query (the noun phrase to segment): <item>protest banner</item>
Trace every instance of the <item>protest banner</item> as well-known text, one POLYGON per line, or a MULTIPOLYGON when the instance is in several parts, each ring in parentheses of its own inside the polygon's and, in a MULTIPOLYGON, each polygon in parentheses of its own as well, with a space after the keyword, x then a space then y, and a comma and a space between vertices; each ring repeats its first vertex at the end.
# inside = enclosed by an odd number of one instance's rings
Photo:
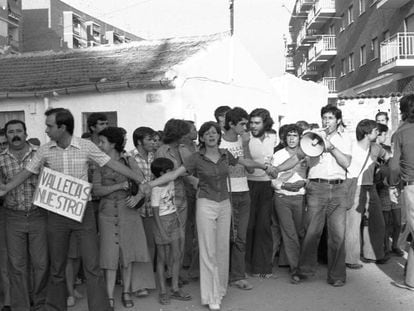
POLYGON ((34 197, 34 204, 47 210, 80 222, 82 222, 83 217, 92 187, 92 185, 86 181, 55 171, 45 167, 39 176, 38 185, 34 197))

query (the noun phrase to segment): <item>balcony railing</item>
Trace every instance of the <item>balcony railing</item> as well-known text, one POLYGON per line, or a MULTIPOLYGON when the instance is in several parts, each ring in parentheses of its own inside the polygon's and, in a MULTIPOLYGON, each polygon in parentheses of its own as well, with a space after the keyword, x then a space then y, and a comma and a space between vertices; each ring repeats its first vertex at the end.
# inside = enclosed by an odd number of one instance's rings
POLYGON ((414 59, 414 33, 398 33, 381 43, 381 47, 380 51, 381 57, 380 56, 382 66, 386 65, 398 59, 414 59))
POLYGON ((297 45, 298 47, 303 45, 304 44, 309 43, 312 41, 314 42, 316 38, 317 30, 313 29, 307 29, 307 25, 305 24, 302 28, 298 34, 297 41, 297 45))
POLYGON ((315 3, 314 8, 309 11, 307 20, 308 28, 320 28, 329 21, 329 16, 334 16, 336 11, 335 6, 335 0, 320 0, 315 3))
POLYGON ((379 0, 377 3, 377 9, 396 9, 401 7, 411 1, 409 0, 379 0))
POLYGON ((322 35, 322 38, 315 44, 316 50, 316 54, 320 54, 322 52, 329 52, 336 51, 336 36, 334 35, 322 35))
POLYGON ((287 72, 291 72, 295 71, 295 68, 293 58, 292 56, 286 56, 285 61, 285 71, 287 72))
POLYGON ((297 5, 298 9, 298 11, 302 11, 301 12, 309 10, 315 2, 315 0, 299 0, 297 5))
POLYGON ((330 94, 338 92, 336 90, 336 78, 334 77, 324 77, 321 82, 323 85, 327 86, 330 94))
POLYGON ((307 78, 312 76, 316 76, 318 73, 316 66, 309 66, 307 61, 305 61, 301 63, 297 70, 297 76, 300 78, 307 78))

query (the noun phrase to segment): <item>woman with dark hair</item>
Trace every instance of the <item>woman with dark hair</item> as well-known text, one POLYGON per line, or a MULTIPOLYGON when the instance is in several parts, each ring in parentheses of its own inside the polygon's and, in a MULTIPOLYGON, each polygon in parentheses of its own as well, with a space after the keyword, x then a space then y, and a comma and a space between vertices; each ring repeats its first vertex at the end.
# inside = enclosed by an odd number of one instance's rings
MULTIPOLYGON (((134 306, 130 293, 141 288, 154 288, 154 280, 145 280, 148 284, 142 284, 141 276, 136 270, 140 267, 139 263, 146 263, 151 261, 147 247, 144 229, 140 215, 136 209, 129 208, 126 203, 128 196, 128 182, 126 178, 107 167, 102 167, 94 172, 93 181, 93 191, 95 195, 101 197, 99 211, 100 253, 100 265, 105 274, 108 295, 111 306, 114 307, 114 290, 117 268, 121 264, 123 285, 122 300, 123 306, 130 309, 134 306)), ((140 171, 136 162, 122 155, 124 142, 124 133, 121 128, 109 127, 99 132, 99 147, 113 159, 128 165, 135 171, 140 171)))
MULTIPOLYGON (((221 301, 227 290, 229 267, 229 249, 231 214, 231 208, 228 185, 229 173, 229 165, 241 164, 250 167, 260 167, 259 165, 251 160, 241 158, 235 159, 229 151, 219 148, 221 137, 221 130, 218 124, 214 122, 206 122, 201 127, 199 131, 200 150, 195 153, 180 167, 174 171, 165 174, 156 180, 149 182, 150 187, 157 186, 188 174, 197 176, 199 180, 196 208, 196 222, 198 235, 200 258, 200 280, 201 300, 202 304, 207 304, 211 310, 220 310, 221 301)), ((265 169, 264 165, 261 165, 261 169, 265 169)))

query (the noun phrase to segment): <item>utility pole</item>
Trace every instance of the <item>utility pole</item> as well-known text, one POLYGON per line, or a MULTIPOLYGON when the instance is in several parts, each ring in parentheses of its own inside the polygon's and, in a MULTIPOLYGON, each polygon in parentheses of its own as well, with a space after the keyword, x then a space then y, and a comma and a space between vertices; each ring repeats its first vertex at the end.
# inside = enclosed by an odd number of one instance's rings
POLYGON ((230 6, 229 5, 230 15, 230 31, 232 37, 234 33, 234 1, 236 0, 229 0, 230 6))

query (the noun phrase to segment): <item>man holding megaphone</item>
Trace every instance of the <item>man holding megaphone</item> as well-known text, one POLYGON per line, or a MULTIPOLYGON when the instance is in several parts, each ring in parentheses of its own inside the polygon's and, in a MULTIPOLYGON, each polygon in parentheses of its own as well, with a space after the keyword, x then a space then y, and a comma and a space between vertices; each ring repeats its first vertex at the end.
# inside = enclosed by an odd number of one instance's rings
POLYGON ((309 132, 304 134, 305 144, 301 141, 301 147, 297 153, 276 168, 279 172, 292 168, 305 156, 309 157, 309 165, 308 182, 306 189, 307 208, 304 217, 305 228, 306 232, 299 259, 298 272, 291 276, 292 283, 298 283, 307 278, 308 275, 315 275, 317 263, 317 250, 326 219, 328 231, 328 271, 327 282, 335 287, 344 286, 346 279, 345 252, 345 232, 347 203, 346 196, 347 190, 344 183, 346 176, 346 170, 351 161, 351 140, 349 136, 344 130, 342 120, 342 113, 340 109, 333 105, 322 106, 321 113, 323 130, 316 132, 309 132))

